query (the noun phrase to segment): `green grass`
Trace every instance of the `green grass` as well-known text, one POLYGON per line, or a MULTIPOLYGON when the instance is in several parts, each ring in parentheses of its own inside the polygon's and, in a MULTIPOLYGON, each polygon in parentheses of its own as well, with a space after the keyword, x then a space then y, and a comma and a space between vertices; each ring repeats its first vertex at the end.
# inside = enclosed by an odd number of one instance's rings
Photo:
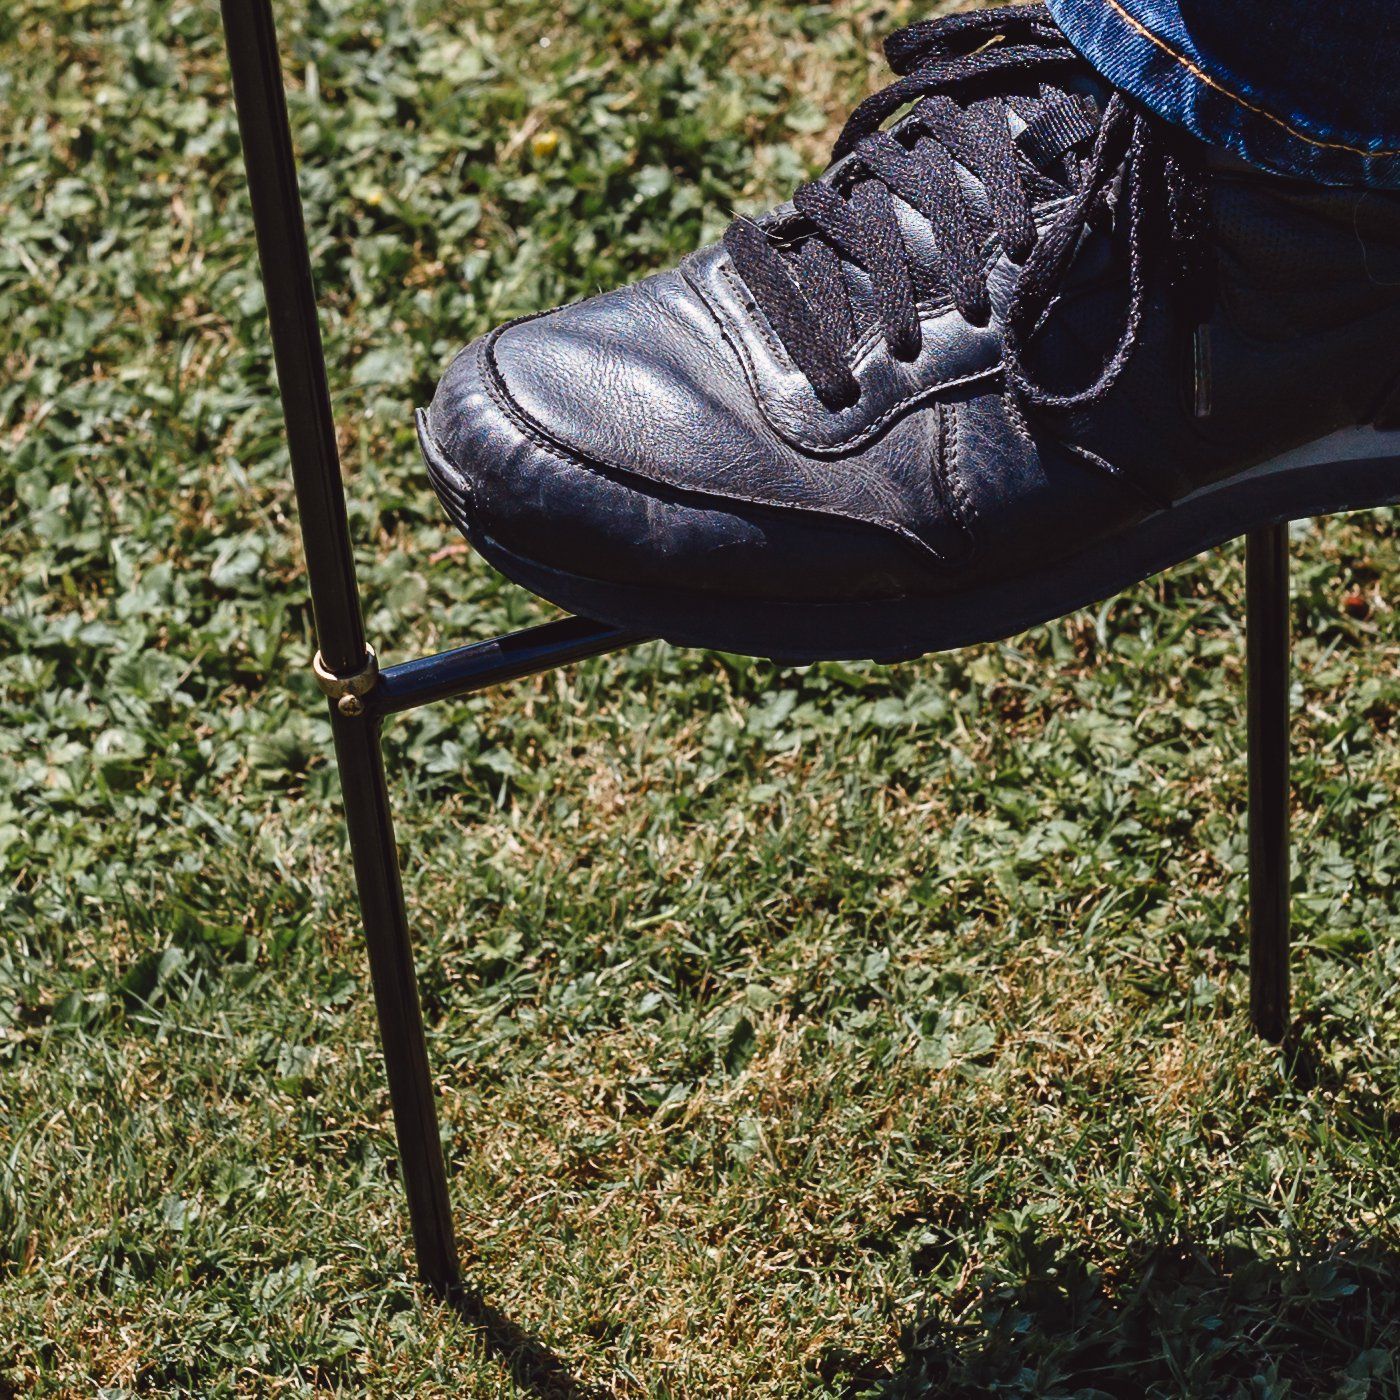
MULTIPOLYGON (((387 739, 456 1213, 487 1325, 417 1295, 323 711, 308 674, 309 620, 236 137, 212 3, 21 0, 0 18, 0 869, 0 1395, 301 1395, 1339 1397, 1400 1395, 1400 961, 1398 522, 1391 512, 1296 529, 1297 1017, 1283 1052, 1257 1044, 1245 1025, 1241 557, 1233 548, 1015 641, 898 667, 823 665, 803 671, 655 646, 393 721, 387 739)), ((733 207, 773 201, 820 161, 842 112, 877 81, 877 36, 929 7, 883 2, 321 0, 279 6, 371 637, 390 662, 544 616, 467 552, 440 516, 413 449, 410 414, 455 346, 502 318, 642 275, 717 233, 733 207)))

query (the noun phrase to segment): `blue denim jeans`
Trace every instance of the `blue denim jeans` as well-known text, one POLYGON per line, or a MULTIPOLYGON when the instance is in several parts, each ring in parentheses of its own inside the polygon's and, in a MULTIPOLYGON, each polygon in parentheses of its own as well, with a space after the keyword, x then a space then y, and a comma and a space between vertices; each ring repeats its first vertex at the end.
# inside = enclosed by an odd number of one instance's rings
POLYGON ((1070 40, 1106 79, 1167 120, 1269 171, 1327 184, 1400 188, 1400 0, 1048 0, 1049 9, 1070 40))

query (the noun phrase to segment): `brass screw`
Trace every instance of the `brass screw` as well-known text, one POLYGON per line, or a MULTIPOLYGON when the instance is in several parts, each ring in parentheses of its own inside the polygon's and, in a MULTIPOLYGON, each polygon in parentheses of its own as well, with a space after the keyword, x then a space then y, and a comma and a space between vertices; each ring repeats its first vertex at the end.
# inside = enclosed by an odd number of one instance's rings
POLYGON ((364 664, 360 671, 350 676, 339 676, 328 670, 319 651, 313 657, 312 668, 318 687, 335 702, 337 712, 344 718, 357 718, 367 713, 362 697, 373 689, 378 679, 378 667, 374 649, 366 645, 364 664))

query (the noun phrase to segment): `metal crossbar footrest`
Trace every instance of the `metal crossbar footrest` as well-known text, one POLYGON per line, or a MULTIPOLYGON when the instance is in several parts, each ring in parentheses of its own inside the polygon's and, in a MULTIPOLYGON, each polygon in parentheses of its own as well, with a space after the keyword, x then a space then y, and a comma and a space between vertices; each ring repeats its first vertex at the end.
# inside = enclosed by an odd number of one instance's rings
MULTIPOLYGON (((637 644, 645 635, 576 616, 380 670, 366 642, 270 0, 222 0, 222 10, 318 639, 316 678, 331 702, 331 722, 417 1260, 423 1282, 440 1294, 451 1294, 459 1285, 459 1266, 380 742, 380 721, 388 715, 637 644)), ((1252 1015, 1261 1034, 1277 1040, 1287 1027, 1288 881, 1288 614, 1286 526, 1252 533, 1248 550, 1252 1015)))
POLYGON ((521 678, 628 647, 649 639, 645 634, 578 617, 569 616, 549 623, 390 667, 380 673, 378 684, 365 696, 368 713, 379 717, 521 678))
POLYGON ((380 669, 374 649, 367 644, 364 665, 352 674, 342 676, 330 671, 318 650, 311 665, 318 686, 345 718, 378 718, 540 673, 650 640, 646 634, 575 616, 567 616, 548 623, 380 669))

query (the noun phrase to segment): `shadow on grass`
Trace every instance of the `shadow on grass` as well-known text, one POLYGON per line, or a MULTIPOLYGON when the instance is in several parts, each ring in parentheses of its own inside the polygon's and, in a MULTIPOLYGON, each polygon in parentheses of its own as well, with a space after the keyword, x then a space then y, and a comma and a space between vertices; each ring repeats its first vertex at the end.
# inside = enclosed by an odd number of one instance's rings
POLYGON ((463 1288, 445 1300, 445 1304, 477 1331, 489 1355, 506 1369, 515 1385, 527 1395, 543 1400, 607 1400, 603 1392, 576 1379, 561 1358, 537 1338, 524 1330, 475 1292, 463 1288))
POLYGON ((854 1400, 912 1400, 916 1397, 1058 1397, 1062 1400, 1143 1400, 1155 1397, 1369 1400, 1400 1396, 1400 1254, 1379 1247, 1316 1243, 1278 1261, 1244 1249, 1207 1251, 1181 1241, 1155 1250, 1112 1278, 1085 1261, 1078 1248, 1029 1237, 1016 1274, 971 1285, 907 1329, 903 1361, 892 1367, 865 1366, 855 1357, 832 1355, 822 1379, 846 1381, 839 1391, 854 1400))

